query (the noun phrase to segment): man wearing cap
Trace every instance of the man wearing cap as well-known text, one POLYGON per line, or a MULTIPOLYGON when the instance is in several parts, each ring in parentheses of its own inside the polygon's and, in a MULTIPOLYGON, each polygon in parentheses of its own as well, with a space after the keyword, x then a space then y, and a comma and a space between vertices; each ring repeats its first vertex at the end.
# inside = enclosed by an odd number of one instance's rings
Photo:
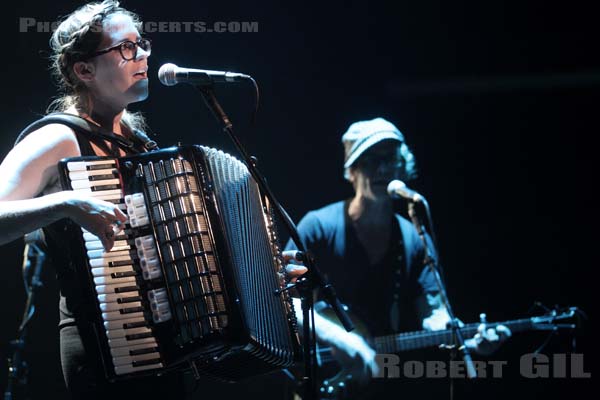
MULTIPOLYGON (((440 299, 434 277, 428 268, 423 268, 424 250, 421 241, 411 222, 394 212, 392 200, 387 193, 387 185, 394 179, 408 181, 416 177, 415 160, 400 131, 390 122, 382 118, 353 123, 342 138, 345 153, 344 176, 353 186, 354 196, 307 213, 298 225, 299 234, 307 249, 313 252, 321 269, 335 286, 338 296, 349 305, 354 315, 366 324, 372 336, 422 329, 433 330, 445 329, 449 317, 440 299)), ((349 333, 323 318, 316 317, 317 336, 322 341, 332 346, 339 361, 349 366, 354 377, 363 384, 378 368, 374 360, 375 352, 362 337, 354 333, 349 333)), ((491 353, 499 342, 511 334, 506 327, 495 330, 482 329, 473 339, 467 340, 467 345, 478 353, 491 353)), ((296 248, 291 241, 286 248, 296 248)))

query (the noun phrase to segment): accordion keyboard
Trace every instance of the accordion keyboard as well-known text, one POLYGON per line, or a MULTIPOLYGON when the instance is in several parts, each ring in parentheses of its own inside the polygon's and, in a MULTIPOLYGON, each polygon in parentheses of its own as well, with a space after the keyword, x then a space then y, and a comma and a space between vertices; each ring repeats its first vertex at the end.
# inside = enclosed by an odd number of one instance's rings
POLYGON ((201 146, 181 146, 131 156, 116 158, 84 157, 62 160, 59 165, 62 188, 85 192, 94 197, 116 204, 129 217, 123 231, 116 236, 113 248, 106 253, 99 238, 73 224, 67 224, 65 234, 74 239, 69 251, 74 263, 84 268, 78 269, 78 283, 85 288, 82 298, 84 319, 90 322, 108 380, 125 380, 137 376, 162 374, 172 370, 189 369, 221 379, 234 381, 291 366, 297 357, 299 345, 292 303, 286 292, 276 295, 285 285, 283 260, 270 207, 244 165, 233 157, 221 151, 201 146))
MULTIPOLYGON (((143 292, 138 283, 140 279, 148 279, 156 276, 156 270, 160 271, 152 238, 143 237, 131 238, 129 228, 116 236, 114 246, 109 252, 105 251, 98 237, 82 228, 89 265, 105 330, 116 376, 124 374, 163 367, 156 340, 151 329, 152 321, 170 318, 166 301, 166 291, 162 289, 143 292), (152 310, 145 310, 143 304, 147 298, 152 310), (137 265, 142 265, 142 271, 135 267, 137 258, 137 265)), ((144 217, 143 197, 139 194, 123 197, 119 179, 116 177, 114 160, 68 162, 67 167, 72 190, 88 193, 95 198, 114 203, 130 216, 129 223, 137 226, 148 223, 147 213, 144 217)))

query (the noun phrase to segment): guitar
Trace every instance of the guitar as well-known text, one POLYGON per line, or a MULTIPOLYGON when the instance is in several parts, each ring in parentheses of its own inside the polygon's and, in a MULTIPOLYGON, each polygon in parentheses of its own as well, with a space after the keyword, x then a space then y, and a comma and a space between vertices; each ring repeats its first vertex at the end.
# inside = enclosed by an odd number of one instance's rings
MULTIPOLYGON (((414 350, 442 346, 454 342, 452 329, 435 331, 416 331, 375 337, 368 341, 378 354, 384 354, 397 353, 414 350)), ((340 367, 333 355, 331 347, 318 346, 317 355, 317 360, 319 371, 331 371, 333 365, 333 370, 338 372, 323 380, 319 389, 321 399, 342 399, 348 395, 349 383, 352 377, 348 370, 340 367)), ((509 328, 513 334, 521 332, 531 331, 567 329, 574 329, 576 324, 557 323, 574 317, 577 311, 577 307, 571 307, 559 312, 555 310, 544 315, 514 320, 498 322, 486 322, 486 327, 491 328, 503 325, 509 328)), ((470 338, 478 332, 479 323, 470 323, 459 328, 464 338, 470 338)), ((322 316, 336 322, 333 318, 333 312, 327 308, 319 312, 322 316)), ((354 319, 359 331, 366 332, 364 325, 354 319)))

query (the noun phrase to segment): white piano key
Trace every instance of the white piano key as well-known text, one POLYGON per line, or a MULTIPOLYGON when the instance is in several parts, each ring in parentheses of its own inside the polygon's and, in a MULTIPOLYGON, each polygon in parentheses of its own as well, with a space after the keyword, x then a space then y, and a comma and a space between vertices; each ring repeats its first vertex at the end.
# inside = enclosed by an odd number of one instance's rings
POLYGON ((97 259, 104 258, 109 259, 123 257, 127 257, 132 258, 128 249, 123 250, 122 248, 121 250, 113 248, 111 251, 107 252, 103 249, 99 250, 90 250, 87 252, 88 258, 93 259, 97 259))
POLYGON ((115 366, 131 365, 135 361, 142 361, 156 359, 160 358, 158 351, 153 353, 134 355, 127 355, 119 357, 113 357, 113 363, 115 366))
POLYGON ((92 267, 91 271, 93 276, 96 277, 105 276, 109 276, 113 273, 122 272, 128 272, 135 271, 131 265, 127 265, 129 266, 109 267, 92 267))
POLYGON ((129 282, 133 284, 135 284, 136 280, 136 276, 128 276, 116 278, 114 278, 109 275, 106 275, 102 276, 98 276, 94 277, 94 284, 97 285, 109 285, 119 283, 129 282))
POLYGON ((124 347, 116 348, 110 350, 112 356, 115 357, 130 355, 130 351, 142 350, 146 349, 157 348, 156 344, 142 344, 133 346, 128 347, 124 347))
MULTIPOLYGON (((88 243, 94 243, 91 245, 96 246, 102 246, 101 242, 97 236, 86 230, 82 228, 83 236, 85 242, 88 243)), ((124 230, 120 232, 119 231, 118 236, 126 235, 125 236, 127 237, 130 233, 128 230, 124 230)), ((125 242, 127 241, 125 240, 119 240, 125 242)))
POLYGON ((96 250, 103 249, 103 246, 101 241, 96 239, 98 238, 97 237, 92 235, 95 239, 90 240, 86 240, 85 234, 90 235, 92 234, 86 233, 84 233, 84 238, 86 250, 96 250))
POLYGON ((86 171, 75 171, 69 172, 69 178, 71 181, 78 180, 89 180, 92 176, 110 175, 114 175, 115 168, 111 168, 109 169, 102 169, 86 171))
POLYGON ((84 240, 87 242, 97 241, 100 239, 95 235, 93 234, 85 228, 81 227, 81 232, 82 230, 84 240))
POLYGON ((114 169, 117 163, 113 160, 98 160, 96 161, 73 161, 67 163, 67 168, 69 172, 76 171, 86 171, 88 166, 93 166, 106 165, 107 169, 112 167, 114 169))
MULTIPOLYGON (((74 190, 88 188, 94 188, 99 186, 112 185, 119 185, 120 183, 119 179, 109 179, 92 181, 85 179, 83 180, 79 180, 71 181, 71 186, 74 190)), ((100 191, 97 192, 103 192, 101 189, 100 191)))
POLYGON ((117 349, 115 348, 129 347, 134 345, 143 344, 150 344, 157 345, 156 339, 153 337, 140 338, 131 340, 129 340, 123 337, 124 338, 109 339, 108 341, 110 349, 111 348, 117 349))
POLYGON ((94 195, 93 197, 97 199, 111 202, 113 201, 117 201, 121 199, 121 195, 109 194, 103 194, 99 195, 94 195))
POLYGON ((122 293, 100 294, 97 297, 99 302, 103 302, 105 303, 112 302, 116 302, 120 299, 125 299, 127 298, 140 296, 140 295, 139 291, 132 291, 130 292, 122 293))
MULTIPOLYGON (((113 330, 124 329, 124 324, 140 322, 146 322, 145 317, 141 317, 137 317, 121 320, 107 321, 103 322, 103 323, 105 330, 113 330)), ((112 304, 114 303, 109 303, 112 304)))
POLYGON ((114 311, 110 312, 104 312, 102 313, 102 317, 103 321, 113 321, 131 318, 142 317, 144 316, 143 312, 139 312, 127 313, 124 314, 117 311, 114 311))
MULTIPOLYGON (((85 243, 86 250, 102 250, 103 248, 101 241, 97 240, 96 236, 89 234, 89 235, 93 236, 93 240, 86 240, 85 243)), ((120 251, 124 250, 131 249, 131 247, 126 240, 118 240, 114 242, 114 245, 111 251, 120 251)), ((84 239, 85 241, 85 234, 84 239)))
POLYGON ((156 364, 146 365, 134 367, 129 365, 123 366, 115 366, 115 374, 118 375, 122 375, 140 371, 156 369, 164 368, 162 363, 158 363, 156 364))
POLYGON ((84 240, 87 242, 92 242, 96 241, 101 243, 99 239, 96 235, 94 235, 88 231, 82 228, 83 236, 84 240))
POLYGON ((89 193, 91 196, 96 198, 104 196, 104 197, 109 196, 113 196, 116 198, 120 199, 122 198, 122 194, 121 189, 113 189, 97 191, 93 191, 89 188, 73 188, 73 190, 78 192, 85 193, 89 193))
POLYGON ((129 261, 132 262, 132 258, 128 256, 129 257, 124 257, 104 258, 100 258, 90 259, 90 263, 89 263, 92 268, 101 267, 109 267, 109 262, 125 261, 129 261))
POLYGON ((139 328, 123 329, 116 329, 106 330, 107 337, 114 340, 115 339, 124 338, 128 335, 149 333, 153 332, 147 327, 137 327, 139 328))

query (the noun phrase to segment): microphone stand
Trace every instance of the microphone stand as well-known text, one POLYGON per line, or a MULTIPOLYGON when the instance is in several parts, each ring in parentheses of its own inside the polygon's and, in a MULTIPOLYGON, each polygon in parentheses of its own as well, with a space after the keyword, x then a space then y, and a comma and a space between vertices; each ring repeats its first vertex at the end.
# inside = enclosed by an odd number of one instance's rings
MULTIPOLYGON (((416 229, 425 251, 425 257, 424 262, 425 268, 429 268, 435 278, 436 283, 443 303, 447 311, 450 318, 450 327, 452 330, 455 343, 455 348, 460 352, 466 368, 467 377, 471 379, 477 377, 476 370, 470 353, 465 344, 463 336, 459 325, 459 321, 455 316, 450 303, 443 283, 440 275, 438 271, 431 247, 427 239, 425 227, 421 221, 415 208, 415 202, 409 200, 408 207, 408 212, 411 220, 416 229)), ((430 215, 429 206, 427 200, 422 196, 420 202, 426 210, 428 215, 430 215)), ((451 400, 453 397, 453 386, 451 381, 451 400)))
POLYGON ((303 318, 303 354, 305 365, 305 374, 303 381, 305 391, 302 399, 306 400, 317 399, 316 362, 316 345, 314 321, 313 293, 315 289, 319 289, 327 302, 332 308, 347 331, 351 331, 355 328, 337 296, 334 288, 326 279, 317 266, 314 257, 305 248, 294 223, 268 186, 264 177, 257 168, 254 161, 244 148, 234 133, 232 124, 216 98, 212 85, 194 85, 201 93, 206 104, 222 127, 223 131, 228 135, 241 155, 242 159, 261 191, 273 206, 275 212, 302 254, 301 258, 308 270, 294 285, 290 285, 274 294, 278 295, 284 290, 288 290, 294 287, 298 290, 301 299, 303 318))
POLYGON ((8 373, 7 385, 4 394, 3 400, 13 400, 14 389, 18 386, 26 387, 27 382, 28 369, 23 357, 26 343, 27 327, 35 312, 35 305, 36 295, 43 286, 41 279, 42 268, 45 261, 45 252, 35 243, 40 238, 34 233, 25 236, 25 245, 23 259, 23 275, 27 297, 21 325, 19 327, 17 335, 17 339, 10 341, 10 346, 12 353, 7 359, 8 373), (32 259, 35 259, 35 265, 31 279, 30 285, 27 282, 32 259))

